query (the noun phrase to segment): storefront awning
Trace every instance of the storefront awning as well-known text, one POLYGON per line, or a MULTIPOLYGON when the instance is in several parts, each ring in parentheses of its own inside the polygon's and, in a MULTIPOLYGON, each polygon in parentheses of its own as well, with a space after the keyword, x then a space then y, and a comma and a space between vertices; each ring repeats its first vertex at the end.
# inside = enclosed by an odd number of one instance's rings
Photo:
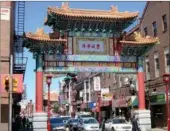
POLYGON ((166 95, 164 93, 160 94, 162 93, 158 94, 155 94, 151 96, 150 97, 150 105, 159 105, 166 104, 166 95))
POLYGON ((136 96, 130 96, 127 100, 128 107, 129 106, 133 106, 131 107, 138 106, 138 97, 136 96))

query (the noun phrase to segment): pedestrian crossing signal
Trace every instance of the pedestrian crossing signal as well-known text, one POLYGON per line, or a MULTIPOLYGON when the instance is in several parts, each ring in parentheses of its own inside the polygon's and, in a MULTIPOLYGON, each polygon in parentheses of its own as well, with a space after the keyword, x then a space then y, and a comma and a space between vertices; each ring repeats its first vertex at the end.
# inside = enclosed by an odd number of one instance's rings
POLYGON ((5 89, 8 93, 9 89, 9 77, 7 75, 5 78, 5 89))

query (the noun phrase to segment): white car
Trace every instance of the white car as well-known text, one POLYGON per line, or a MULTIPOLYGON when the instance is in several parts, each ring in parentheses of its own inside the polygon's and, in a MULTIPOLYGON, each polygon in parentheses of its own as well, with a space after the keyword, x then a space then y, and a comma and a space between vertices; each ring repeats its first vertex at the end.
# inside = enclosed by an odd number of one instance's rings
POLYGON ((86 112, 80 112, 76 114, 75 118, 79 118, 77 119, 83 118, 92 117, 91 114, 92 113, 86 112))
POLYGON ((98 122, 95 118, 91 117, 87 118, 89 117, 85 118, 79 119, 78 127, 78 131, 99 131, 99 124, 98 122))
POLYGON ((132 124, 127 122, 126 121, 126 120, 119 118, 114 118, 112 119, 108 119, 105 123, 105 130, 108 131, 132 131, 132 124))

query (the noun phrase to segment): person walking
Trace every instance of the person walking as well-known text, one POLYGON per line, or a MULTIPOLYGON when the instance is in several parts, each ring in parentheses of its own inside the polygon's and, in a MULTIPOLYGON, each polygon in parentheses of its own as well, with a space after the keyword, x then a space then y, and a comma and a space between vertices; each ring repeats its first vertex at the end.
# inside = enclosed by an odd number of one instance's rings
POLYGON ((18 115, 16 115, 15 122, 14 131, 19 131, 21 128, 21 117, 18 115))
POLYGON ((25 131, 26 127, 26 117, 24 115, 22 119, 23 128, 25 131))
POLYGON ((132 131, 141 131, 141 129, 139 127, 138 123, 138 119, 137 116, 136 118, 134 114, 132 121, 132 131))

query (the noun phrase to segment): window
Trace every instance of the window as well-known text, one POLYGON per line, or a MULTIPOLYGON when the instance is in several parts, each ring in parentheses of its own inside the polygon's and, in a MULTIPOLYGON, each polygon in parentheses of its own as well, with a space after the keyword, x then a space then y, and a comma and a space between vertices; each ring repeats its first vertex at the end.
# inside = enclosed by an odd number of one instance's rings
POLYGON ((110 78, 110 73, 108 73, 108 78, 110 78))
POLYGON ((166 14, 162 16, 163 28, 164 33, 166 30, 167 32, 167 19, 166 14))
POLYGON ((111 90, 111 86, 109 86, 109 93, 111 90))
POLYGON ((149 80, 150 78, 150 65, 149 58, 146 58, 145 62, 146 64, 146 70, 145 68, 146 74, 146 80, 149 80))
POLYGON ((159 77, 159 71, 160 67, 159 60, 159 54, 157 53, 154 54, 155 68, 155 77, 159 77))
POLYGON ((148 60, 146 63, 147 68, 146 69, 147 73, 150 73, 150 64, 148 60))
POLYGON ((168 52, 166 55, 166 66, 169 66, 170 64, 170 54, 168 52))
POLYGON ((169 66, 170 68, 170 59, 169 48, 165 48, 164 52, 165 62, 165 72, 168 73, 169 73, 170 69, 169 66))
POLYGON ((147 36, 148 35, 148 31, 146 26, 144 29, 144 35, 147 36))
POLYGON ((156 68, 156 70, 159 70, 159 59, 157 57, 155 60, 156 68))
POLYGON ((157 28, 156 21, 152 23, 153 29, 154 37, 157 37, 157 28))
POLYGON ((89 101, 89 93, 86 93, 86 98, 87 96, 86 101, 89 101))

